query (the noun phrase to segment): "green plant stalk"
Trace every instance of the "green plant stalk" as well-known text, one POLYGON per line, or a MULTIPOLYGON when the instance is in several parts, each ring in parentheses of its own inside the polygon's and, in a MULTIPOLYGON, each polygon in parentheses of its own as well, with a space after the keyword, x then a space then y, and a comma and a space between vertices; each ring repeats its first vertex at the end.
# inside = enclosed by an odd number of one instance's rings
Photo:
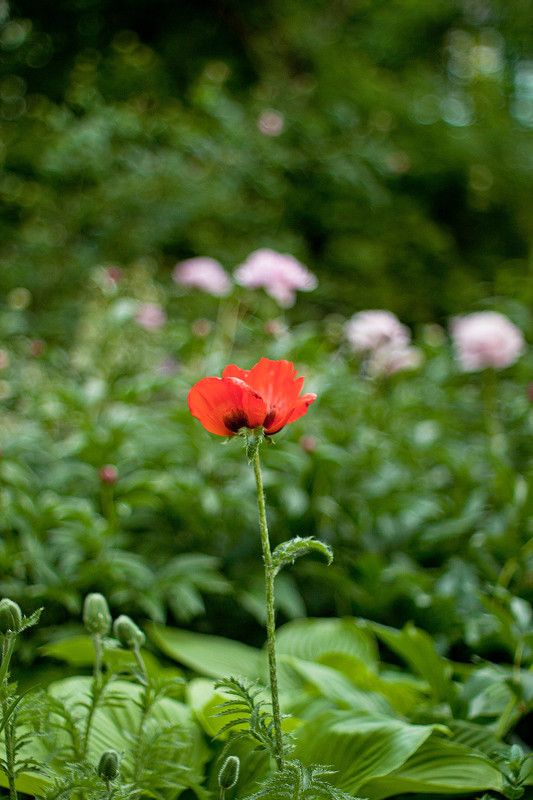
POLYGON ((141 654, 140 649, 137 645, 133 649, 134 656, 142 677, 146 684, 148 681, 148 677, 144 660, 141 654))
POLYGON ((142 749, 142 738, 146 723, 153 700, 152 687, 148 682, 144 684, 140 703, 139 703, 141 711, 140 719, 135 741, 134 766, 133 780, 136 785, 139 783, 143 768, 143 763, 141 751, 142 749))
POLYGON ((84 758, 87 757, 90 734, 95 712, 103 692, 103 687, 100 678, 100 673, 97 679, 96 675, 93 681, 93 686, 91 694, 91 701, 88 712, 82 748, 82 753, 84 758))
MULTIPOLYGON (((4 738, 6 754, 6 768, 8 780, 9 792, 9 796, 10 800, 17 800, 18 796, 16 788, 15 777, 14 733, 13 724, 13 720, 8 720, 4 728, 4 738)), ((4 676, 1 689, 2 695, 2 708, 4 719, 8 714, 9 710, 8 697, 8 672, 10 659, 13 651, 14 643, 14 636, 3 637, 2 650, 2 672, 4 676)))
POLYGON ((114 532, 117 530, 117 518, 114 493, 114 490, 112 485, 106 483, 102 483, 101 490, 101 503, 103 515, 107 522, 109 531, 114 532))
POLYGON ((94 669, 93 671, 94 679, 96 683, 100 683, 101 679, 102 655, 102 648, 101 633, 96 633, 92 635, 92 639, 95 653, 94 669))
POLYGON ((253 457, 253 461, 256 483, 260 530, 264 564, 265 576, 267 619, 267 642, 270 688, 271 692, 274 729, 275 756, 279 771, 283 769, 283 750, 281 726, 281 717, 279 701, 276 658, 274 587, 274 575, 266 515, 264 492, 259 457, 259 448, 257 448, 253 457))

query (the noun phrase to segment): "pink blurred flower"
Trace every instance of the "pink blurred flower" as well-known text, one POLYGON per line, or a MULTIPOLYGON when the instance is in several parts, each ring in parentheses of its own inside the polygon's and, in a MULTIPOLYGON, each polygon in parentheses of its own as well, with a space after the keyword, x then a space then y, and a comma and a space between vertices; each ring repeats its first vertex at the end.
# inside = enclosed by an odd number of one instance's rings
POLYGON ((29 348, 30 355, 33 357, 38 357, 42 355, 46 347, 45 342, 39 339, 36 339, 31 341, 29 348))
POLYGON ((105 276, 109 283, 115 286, 122 281, 123 277, 123 271, 120 267, 112 265, 106 268, 105 271, 105 276))
POLYGON ((159 329, 166 323, 166 313, 158 304, 152 303, 142 303, 139 308, 135 317, 135 321, 146 330, 154 331, 159 329))
POLYGON ((180 262, 174 267, 173 274, 173 278, 175 282, 183 286, 193 287, 198 288, 215 296, 220 297, 225 296, 230 293, 232 286, 232 282, 230 277, 219 262, 209 257, 197 257, 180 262))
POLYGON ((283 132, 284 124, 284 118, 281 113, 273 109, 264 110, 259 117, 257 123, 259 130, 265 135, 274 137, 279 135, 283 132))
POLYGON ((277 338, 280 338, 288 334, 288 328, 281 320, 277 319, 269 319, 264 322, 263 328, 266 334, 273 336, 277 338))
POLYGON ((371 352, 383 346, 398 350, 406 347, 410 341, 410 330, 402 324, 392 312, 385 310, 367 310, 356 313, 344 326, 344 333, 353 349, 357 352, 371 352))
POLYGON ((374 376, 387 376, 402 371, 417 369, 422 364, 423 358, 422 352, 419 348, 412 346, 399 346, 383 345, 374 350, 367 366, 368 373, 374 376))
POLYGON ((111 485, 115 484, 118 479, 118 470, 113 464, 107 464, 102 466, 99 470, 99 474, 100 480, 104 483, 111 485))
POLYGON ((457 317, 451 320, 450 330, 458 362, 463 371, 478 371, 489 367, 501 369, 513 364, 523 352, 525 348, 524 338, 520 330, 506 317, 498 312, 492 311, 485 311, 457 317))
POLYGON ((200 318, 193 321, 191 325, 191 329, 194 335, 203 338, 208 336, 211 332, 213 328, 213 324, 209 319, 200 318))
POLYGON ((159 362, 156 368, 156 373, 162 376, 169 377, 177 373, 180 368, 180 364, 178 360, 171 356, 167 356, 159 362))
POLYGON ((300 438, 299 443, 301 448, 306 452, 310 453, 315 451, 317 447, 317 440, 314 436, 309 434, 305 434, 300 438))
POLYGON ((282 307, 291 307, 295 301, 295 290, 310 291, 316 288, 318 282, 315 276, 302 264, 289 254, 282 254, 267 248, 263 248, 251 253, 243 264, 238 267, 234 276, 238 284, 251 289, 262 288, 282 307))

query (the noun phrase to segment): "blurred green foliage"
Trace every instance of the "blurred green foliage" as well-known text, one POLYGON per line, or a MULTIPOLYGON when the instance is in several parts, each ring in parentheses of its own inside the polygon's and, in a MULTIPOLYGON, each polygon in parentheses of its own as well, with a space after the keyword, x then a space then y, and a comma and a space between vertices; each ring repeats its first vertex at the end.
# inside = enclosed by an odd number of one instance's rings
MULTIPOLYGON (((222 438, 208 434, 187 411, 187 392, 204 375, 219 375, 227 362, 249 367, 262 356, 292 359, 318 398, 306 416, 261 447, 272 546, 296 536, 313 536, 334 548, 335 563, 329 568, 318 555, 309 555, 277 579, 279 618, 354 614, 399 627, 411 620, 434 635, 440 649, 462 661, 475 653, 507 661, 530 656, 532 529, 533 510, 531 441, 533 421, 527 389, 533 365, 530 352, 504 372, 460 373, 444 329, 422 326, 416 339, 426 358, 419 369, 380 378, 367 377, 344 339, 340 315, 289 327, 281 317, 271 317, 275 301, 240 289, 222 301, 199 292, 166 294, 167 323, 156 330, 145 330, 136 319, 145 298, 157 301, 166 295, 148 267, 139 267, 115 283, 102 268, 91 272, 87 304, 68 349, 30 338, 31 310, 15 307, 0 316, 3 343, 0 418, 2 527, 0 592, 23 605, 44 604, 44 622, 53 625, 80 611, 82 596, 93 591, 105 593, 113 610, 257 642, 263 638, 264 597, 253 474, 238 436, 224 447, 222 438)), ((533 322, 529 309, 509 305, 506 309, 530 338, 533 322)))
POLYGON ((319 290, 300 304, 296 317, 318 318, 326 310, 350 311, 366 307, 389 307, 410 323, 438 320, 487 296, 498 294, 531 301, 533 71, 531 57, 533 10, 524 0, 442 0, 428 4, 407 0, 383 3, 318 0, 251 4, 236 0, 212 0, 205 4, 139 0, 125 4, 107 0, 3 2, 0 36, 0 153, 5 167, 0 183, 0 273, 4 292, 22 285, 31 291, 36 334, 65 340, 70 335, 94 265, 112 263, 132 270, 140 259, 150 259, 164 279, 176 260, 193 255, 215 256, 230 270, 261 245, 293 253, 322 278, 319 290))
MULTIPOLYGON (((482 302, 509 315, 532 342, 531 275, 533 129, 533 7, 522 0, 352 2, 348 0, 176 3, 169 0, 63 0, 57 3, 0 1, 0 595, 14 598, 27 613, 44 604, 42 638, 80 633, 73 620, 88 592, 104 592, 113 611, 153 620, 152 642, 177 641, 189 655, 182 663, 204 676, 214 633, 247 641, 250 670, 263 639, 264 598, 253 476, 238 438, 224 447, 188 413, 186 398, 192 383, 234 361, 246 369, 262 356, 291 359, 319 398, 305 417, 261 449, 272 544, 313 535, 336 552, 332 568, 311 554, 276 579, 278 619, 288 624, 282 670, 311 753, 319 724, 327 743, 345 711, 390 713, 384 736, 422 724, 435 729, 420 748, 425 766, 441 758, 442 784, 414 784, 408 754, 401 790, 454 793, 466 747, 486 759, 512 733, 531 745, 533 498, 531 351, 502 373, 461 374, 441 322, 482 302), (169 280, 175 261, 202 254, 216 258, 230 271, 259 246, 292 253, 319 276, 319 286, 283 317, 270 297, 237 288, 223 300, 179 288, 169 280), (343 323, 354 311, 367 307, 390 308, 412 327, 425 359, 418 370, 370 379, 344 339, 343 323), (321 639, 320 621, 298 639, 298 618, 363 616, 391 665, 357 663, 349 654, 305 652, 321 639), (137 317, 145 302, 164 309, 168 322, 146 330, 137 317), (443 723, 454 733, 450 748, 436 728, 443 723), (193 629, 168 634, 163 622, 193 629), (465 668, 472 659, 486 659, 482 667, 465 668)), ((523 779, 515 755, 507 751, 461 788, 496 790, 523 779)), ((199 680, 185 698, 211 734, 204 706, 213 706, 213 689, 199 680)), ((378 773, 364 792, 378 799, 397 789, 378 773)), ((227 657, 244 652, 242 642, 222 642, 227 657)), ((349 729, 342 741, 347 766, 355 730, 349 729)), ((21 660, 36 658, 32 640, 21 649, 21 660)))

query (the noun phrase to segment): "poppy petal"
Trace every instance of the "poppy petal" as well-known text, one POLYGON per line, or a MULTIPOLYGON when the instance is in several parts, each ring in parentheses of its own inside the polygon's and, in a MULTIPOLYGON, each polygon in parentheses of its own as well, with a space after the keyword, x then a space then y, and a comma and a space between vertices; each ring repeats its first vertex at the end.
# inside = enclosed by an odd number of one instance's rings
POLYGON ((297 373, 292 363, 286 360, 273 360, 262 358, 242 379, 246 381, 251 388, 260 393, 269 409, 280 409, 281 405, 291 406, 299 396, 305 378, 296 378, 297 373))
POLYGON ((198 419, 206 430, 212 433, 223 436, 235 435, 241 427, 254 427, 263 424, 266 414, 266 406, 261 396, 241 380, 212 377, 206 377, 195 384, 191 389, 188 396, 188 403, 191 414, 198 419))
POLYGON ((251 388, 259 392, 267 405, 268 413, 265 423, 265 429, 267 433, 275 433, 290 421, 296 420, 306 412, 308 406, 315 396, 307 402, 300 395, 304 382, 304 377, 297 377, 297 372, 292 362, 285 360, 272 360, 263 357, 243 378, 249 384, 251 388))
POLYGON ((280 430, 286 425, 295 421, 306 414, 309 406, 317 397, 317 395, 313 393, 307 393, 298 398, 296 405, 292 409, 286 418, 283 418, 279 413, 269 426, 265 426, 265 433, 272 434, 277 432, 280 430))
POLYGON ((236 378, 248 383, 247 379, 250 373, 250 370, 245 370, 233 364, 225 367, 222 374, 222 378, 236 378))

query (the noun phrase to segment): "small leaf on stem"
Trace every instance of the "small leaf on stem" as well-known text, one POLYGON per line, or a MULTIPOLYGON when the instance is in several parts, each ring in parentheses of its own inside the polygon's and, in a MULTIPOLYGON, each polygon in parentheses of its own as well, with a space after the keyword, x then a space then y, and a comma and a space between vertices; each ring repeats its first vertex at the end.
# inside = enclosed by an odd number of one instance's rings
POLYGON ((282 543, 276 547, 272 554, 272 564, 275 576, 280 571, 282 567, 288 564, 293 564, 295 560, 309 552, 315 551, 322 554, 326 559, 329 566, 333 560, 333 553, 330 547, 326 544, 311 537, 296 537, 292 539, 282 543))

